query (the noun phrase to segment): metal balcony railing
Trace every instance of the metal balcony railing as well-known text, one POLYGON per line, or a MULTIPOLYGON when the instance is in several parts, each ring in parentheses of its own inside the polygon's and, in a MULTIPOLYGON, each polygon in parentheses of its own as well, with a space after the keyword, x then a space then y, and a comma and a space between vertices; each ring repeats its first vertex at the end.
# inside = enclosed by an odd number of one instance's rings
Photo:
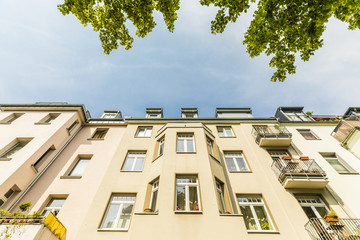
POLYGON ((303 178, 309 179, 314 178, 326 178, 326 174, 324 170, 322 170, 320 166, 313 159, 305 160, 295 160, 291 159, 293 160, 274 160, 273 165, 272 163, 272 168, 277 175, 280 182, 280 183, 284 183, 284 181, 288 178, 296 179, 303 178))
POLYGON ((332 222, 328 223, 322 218, 312 218, 305 224, 305 228, 309 234, 312 240, 360 240, 360 219, 351 219, 339 218, 337 222, 332 222))
POLYGON ((293 136, 292 135, 285 127, 276 125, 271 126, 265 125, 253 125, 252 135, 253 135, 257 143, 259 144, 260 140, 263 138, 290 138, 293 136))

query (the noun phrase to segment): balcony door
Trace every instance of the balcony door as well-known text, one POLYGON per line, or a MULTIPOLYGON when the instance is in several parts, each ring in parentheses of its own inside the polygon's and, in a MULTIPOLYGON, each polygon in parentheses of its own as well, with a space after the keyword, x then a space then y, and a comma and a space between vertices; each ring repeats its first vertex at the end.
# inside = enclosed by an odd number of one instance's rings
POLYGON ((329 209, 319 196, 296 196, 297 199, 303 209, 305 213, 309 219, 314 218, 320 218, 318 219, 324 218, 324 217, 329 211, 329 209))
POLYGON ((287 156, 289 157, 291 156, 289 152, 286 150, 268 150, 268 151, 275 163, 277 168, 281 170, 286 167, 291 160, 285 160, 282 158, 287 156))

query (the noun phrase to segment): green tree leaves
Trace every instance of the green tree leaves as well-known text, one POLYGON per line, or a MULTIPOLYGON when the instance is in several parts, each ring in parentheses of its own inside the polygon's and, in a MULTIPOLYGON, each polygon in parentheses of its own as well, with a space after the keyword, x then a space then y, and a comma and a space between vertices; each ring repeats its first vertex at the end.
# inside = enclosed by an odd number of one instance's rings
MULTIPOLYGON (((296 70, 295 63, 295 55, 299 54, 302 61, 307 61, 323 44, 322 34, 326 28, 325 25, 332 16, 349 23, 349 29, 360 29, 360 0, 258 0, 256 11, 245 35, 243 43, 246 47, 250 57, 254 57, 264 53, 271 58, 269 66, 277 68, 270 81, 285 81, 287 74, 294 74, 296 70)), ((136 35, 141 38, 145 37, 156 25, 152 15, 154 10, 161 12, 169 32, 174 32, 174 23, 177 18, 177 12, 180 4, 179 0, 65 0, 63 4, 57 6, 64 15, 73 13, 83 25, 91 24, 93 28, 99 35, 105 54, 109 54, 112 50, 117 49, 121 44, 127 50, 131 48, 134 41, 125 23, 130 22, 136 27, 136 35)), ((203 6, 213 5, 219 9, 214 19, 211 23, 211 30, 212 34, 222 33, 229 22, 236 22, 240 15, 247 12, 251 2, 255 3, 255 0, 199 0, 203 6)))

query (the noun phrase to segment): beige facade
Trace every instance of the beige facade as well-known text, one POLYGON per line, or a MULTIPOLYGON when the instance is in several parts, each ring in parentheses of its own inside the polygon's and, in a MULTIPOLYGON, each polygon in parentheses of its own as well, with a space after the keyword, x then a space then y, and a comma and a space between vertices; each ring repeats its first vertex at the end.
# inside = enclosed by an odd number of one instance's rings
MULTIPOLYGON (((93 119, 86 115, 77 134, 63 147, 52 163, 25 193, 19 192, 12 200, 15 205, 27 201, 33 202, 32 211, 53 211, 67 230, 66 239, 215 239, 221 238, 258 240, 319 239, 324 235, 341 234, 348 239, 355 239, 357 225, 351 229, 344 223, 346 231, 333 232, 322 218, 329 210, 335 211, 342 219, 358 217, 357 197, 341 185, 359 181, 355 174, 340 176, 320 153, 328 153, 335 150, 345 158, 353 155, 339 145, 330 134, 337 123, 279 121, 275 118, 254 118, 249 108, 217 109, 215 118, 199 118, 196 108, 182 108, 181 118, 163 118, 162 108, 147 109, 146 118, 123 118, 110 112, 99 119, 93 119), (305 140, 299 132, 298 128, 311 130, 324 141, 305 140)), ((360 171, 354 158, 348 163, 354 165, 352 170, 360 171)), ((19 133, 8 130, 15 138, 24 136, 19 133)), ((55 108, 44 111, 49 115, 55 108)), ((31 148, 21 153, 26 155, 31 148)), ((29 163, 23 162, 23 167, 29 163)))

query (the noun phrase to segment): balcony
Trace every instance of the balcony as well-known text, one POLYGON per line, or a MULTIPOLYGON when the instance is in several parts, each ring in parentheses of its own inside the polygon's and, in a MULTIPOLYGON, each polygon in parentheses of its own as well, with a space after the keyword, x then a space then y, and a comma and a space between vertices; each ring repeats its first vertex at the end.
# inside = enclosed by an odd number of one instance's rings
POLYGON ((278 177, 279 182, 286 188, 306 188, 319 189, 323 188, 327 185, 328 181, 325 173, 315 161, 311 159, 307 159, 305 160, 292 160, 288 161, 284 160, 273 160, 272 168, 278 177))
POLYGON ((360 121, 356 120, 341 120, 335 129, 332 134, 334 138, 345 145, 346 145, 346 141, 356 130, 360 128, 360 121))
POLYGON ((346 219, 338 218, 339 222, 334 222, 328 223, 322 218, 312 218, 305 224, 305 228, 309 234, 312 240, 360 240, 360 219, 346 219))
POLYGON ((4 235, 10 237, 4 239, 20 240, 23 239, 46 240, 66 240, 66 229, 60 221, 51 213, 49 213, 46 218, 41 217, 39 218, 31 218, 21 217, 23 218, 15 217, 0 217, 0 237, 4 235))
POLYGON ((264 125, 253 125, 252 135, 253 135, 257 144, 262 147, 268 147, 272 146, 281 147, 287 147, 290 145, 291 141, 292 134, 284 127, 277 125, 270 126, 264 125))

